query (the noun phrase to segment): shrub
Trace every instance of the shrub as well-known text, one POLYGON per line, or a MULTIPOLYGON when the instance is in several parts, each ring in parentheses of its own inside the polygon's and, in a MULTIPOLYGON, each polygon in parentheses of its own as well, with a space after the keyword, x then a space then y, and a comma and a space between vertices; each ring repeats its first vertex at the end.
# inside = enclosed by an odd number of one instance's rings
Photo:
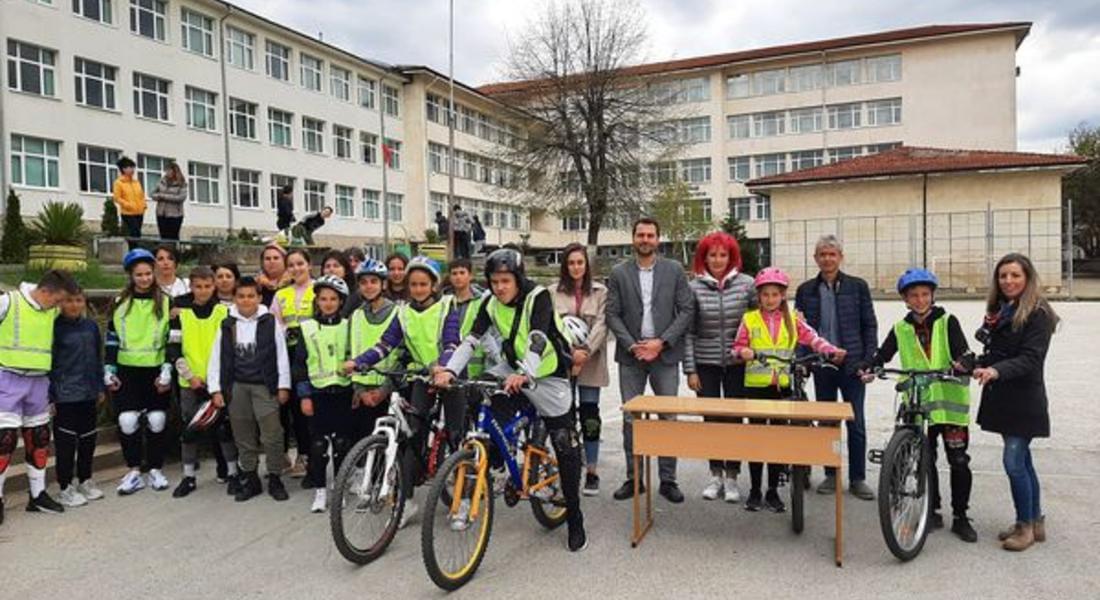
POLYGON ((20 263, 26 260, 28 248, 27 231, 21 215, 21 204, 18 195, 11 189, 8 195, 3 225, 3 236, 0 242, 0 261, 7 263, 20 263))
POLYGON ((31 228, 38 243, 54 245, 73 246, 82 246, 87 236, 87 230, 83 218, 83 209, 80 205, 73 203, 63 203, 51 201, 46 204, 31 224, 31 228))
POLYGON ((101 230, 104 235, 110 237, 120 237, 123 235, 120 220, 116 205, 112 198, 108 198, 104 201, 103 210, 103 215, 101 221, 101 230))

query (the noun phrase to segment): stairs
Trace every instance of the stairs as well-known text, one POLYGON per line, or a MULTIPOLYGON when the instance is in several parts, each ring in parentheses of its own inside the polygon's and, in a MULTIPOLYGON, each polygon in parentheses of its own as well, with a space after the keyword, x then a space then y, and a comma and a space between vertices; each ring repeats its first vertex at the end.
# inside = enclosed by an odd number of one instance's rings
MULTIPOLYGON (((93 461, 93 473, 123 465, 125 462, 118 442, 117 427, 104 427, 99 429, 93 461)), ((12 458, 12 464, 7 468, 3 494, 7 497, 13 497, 27 490, 29 483, 25 476, 27 468, 21 436, 20 440, 12 458)), ((55 456, 52 447, 47 468, 47 487, 52 486, 56 481, 55 468, 55 456)))

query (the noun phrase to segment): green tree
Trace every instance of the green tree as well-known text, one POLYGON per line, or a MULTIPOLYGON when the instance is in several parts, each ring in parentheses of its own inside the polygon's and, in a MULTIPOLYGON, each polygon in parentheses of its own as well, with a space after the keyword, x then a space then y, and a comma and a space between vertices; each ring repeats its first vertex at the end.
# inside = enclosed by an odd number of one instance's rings
POLYGON ((1088 258, 1100 256, 1100 126, 1092 127, 1085 123, 1081 123, 1069 133, 1069 149, 1075 154, 1090 160, 1087 166, 1072 173, 1063 180, 1063 198, 1072 199, 1074 228, 1072 233, 1075 245, 1081 249, 1088 258))
POLYGON ((757 242, 748 238, 744 224, 739 221, 733 214, 729 214, 720 224, 722 230, 736 239, 740 247, 742 259, 742 272, 753 274, 759 271, 761 267, 757 242))
POLYGON ((112 198, 107 198, 104 202, 100 228, 102 233, 106 236, 111 237, 120 237, 123 235, 119 216, 115 202, 112 198))
POLYGON ((3 227, 3 237, 0 241, 0 261, 7 263, 19 263, 26 260, 28 248, 28 233, 21 214, 21 205, 19 196, 11 189, 7 198, 3 227))
POLYGON ((680 259, 685 265, 690 264, 689 242, 697 240, 713 228, 713 223, 705 213, 702 200, 692 196, 691 189, 684 181, 674 181, 663 186, 656 195, 652 204, 651 214, 661 225, 662 235, 673 244, 680 259))

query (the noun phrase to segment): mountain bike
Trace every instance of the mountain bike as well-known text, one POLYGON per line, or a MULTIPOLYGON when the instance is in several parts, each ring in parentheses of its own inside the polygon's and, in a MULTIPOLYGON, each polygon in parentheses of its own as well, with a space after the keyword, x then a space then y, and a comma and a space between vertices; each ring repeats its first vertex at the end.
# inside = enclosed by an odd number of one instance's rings
POLYGON ((521 501, 529 501, 535 519, 545 528, 554 529, 566 521, 566 512, 556 460, 546 441, 546 431, 533 406, 527 401, 504 393, 501 381, 455 381, 455 384, 480 394, 476 426, 467 435, 464 444, 442 464, 431 485, 425 504, 426 511, 422 523, 422 557, 430 578, 439 587, 448 591, 460 588, 474 576, 487 550, 493 523, 495 495, 502 495, 507 506, 514 506, 521 501), (502 476, 502 485, 497 486, 496 475, 502 476))

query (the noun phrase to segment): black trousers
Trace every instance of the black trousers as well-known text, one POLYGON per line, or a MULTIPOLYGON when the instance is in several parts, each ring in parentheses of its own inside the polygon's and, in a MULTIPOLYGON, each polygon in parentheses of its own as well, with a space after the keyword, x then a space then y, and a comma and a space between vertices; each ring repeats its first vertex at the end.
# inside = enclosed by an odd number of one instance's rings
POLYGON ((96 420, 97 416, 97 408, 95 399, 86 401, 57 403, 53 426, 56 461, 56 477, 61 489, 67 488, 73 479, 75 463, 76 476, 81 483, 92 478, 92 465, 97 436, 96 420))
MULTIPOLYGON (((402 469, 405 476, 403 480, 404 494, 406 499, 412 498, 415 484, 421 479, 424 465, 427 457, 425 453, 431 426, 429 420, 431 411, 436 401, 436 396, 429 393, 428 386, 422 382, 415 382, 402 391, 412 409, 406 415, 412 434, 401 452, 402 469)), ((439 393, 439 399, 443 404, 443 412, 445 425, 452 448, 457 447, 465 433, 466 396, 459 388, 453 388, 439 393)))
POLYGON ((313 403, 313 414, 309 421, 311 443, 308 466, 310 480, 316 487, 324 487, 326 479, 326 470, 329 460, 328 447, 331 440, 333 467, 334 473, 338 471, 348 450, 350 449, 355 428, 352 412, 352 390, 350 386, 333 386, 327 388, 315 389, 310 397, 313 403))
MULTIPOLYGON (((724 367, 712 365, 697 365, 696 371, 703 389, 696 395, 700 397, 717 398, 744 398, 744 380, 745 370, 744 365, 733 365, 724 367)), ((724 472, 728 477, 736 477, 742 467, 740 461, 710 460, 709 463, 712 474, 719 475, 724 472)), ((718 417, 704 417, 704 421, 723 422, 729 422, 735 420, 718 417)))
POLYGON ((144 215, 122 215, 121 220, 125 229, 126 236, 132 239, 128 242, 130 250, 136 248, 137 244, 136 240, 142 237, 142 227, 144 219, 144 215))
MULTIPOLYGON (((769 399, 773 400, 789 398, 791 394, 789 388, 780 389, 770 386, 766 388, 745 387, 745 397, 755 399, 769 399)), ((775 490, 778 486, 780 476, 786 468, 786 465, 767 463, 767 482, 768 490, 775 490)), ((763 470, 763 463, 750 462, 750 470, 751 490, 757 492, 761 489, 763 470)), ((786 424, 787 420, 767 419, 750 419, 749 423, 760 424, 786 424)))
POLYGON ((307 456, 310 450, 310 433, 309 418, 301 412, 300 400, 292 389, 289 401, 280 407, 280 419, 284 433, 284 449, 289 450, 291 437, 293 436, 299 456, 307 456))
POLYGON ((180 233, 183 217, 171 217, 156 215, 159 237, 166 240, 180 240, 180 233))
POLYGON ((953 514, 958 517, 966 516, 972 485, 972 473, 969 466, 970 458, 968 454, 969 434, 967 427, 947 425, 934 425, 929 427, 928 432, 932 455, 932 475, 930 479, 932 490, 933 509, 938 511, 941 507, 941 498, 938 471, 936 467, 938 448, 938 440, 942 439, 950 470, 952 505, 953 514))

